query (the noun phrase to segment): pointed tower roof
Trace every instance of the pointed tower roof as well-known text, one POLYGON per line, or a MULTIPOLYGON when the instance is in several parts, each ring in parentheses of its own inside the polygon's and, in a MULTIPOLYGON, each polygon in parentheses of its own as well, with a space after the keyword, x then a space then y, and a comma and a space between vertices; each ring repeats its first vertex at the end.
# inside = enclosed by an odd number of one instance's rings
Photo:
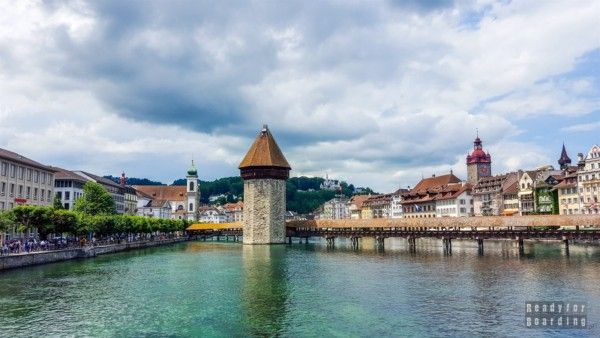
POLYGON ((291 168, 285 157, 276 142, 267 125, 264 125, 263 128, 255 140, 253 144, 240 164, 239 169, 254 167, 273 167, 291 169, 291 168))
POLYGON ((558 162, 561 167, 562 168, 567 166, 571 164, 571 160, 567 154, 566 149, 564 143, 563 143, 561 155, 559 160, 558 161, 558 162))

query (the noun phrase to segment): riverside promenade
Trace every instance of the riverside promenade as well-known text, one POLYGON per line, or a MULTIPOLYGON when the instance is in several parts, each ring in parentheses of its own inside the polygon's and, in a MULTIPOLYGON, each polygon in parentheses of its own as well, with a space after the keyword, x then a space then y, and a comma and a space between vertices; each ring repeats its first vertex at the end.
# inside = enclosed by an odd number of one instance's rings
POLYGON ((131 250, 147 248, 183 242, 189 239, 186 237, 173 238, 158 240, 150 240, 113 244, 93 246, 87 246, 57 250, 33 252, 29 253, 13 254, 0 257, 0 271, 4 270, 63 261, 74 259, 95 257, 101 255, 131 250))

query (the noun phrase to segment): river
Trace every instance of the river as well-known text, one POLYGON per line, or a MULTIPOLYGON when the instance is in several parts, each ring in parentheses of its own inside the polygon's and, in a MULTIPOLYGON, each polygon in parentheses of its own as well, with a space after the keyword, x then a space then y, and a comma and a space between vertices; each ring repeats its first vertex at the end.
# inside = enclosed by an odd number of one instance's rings
POLYGON ((358 251, 351 250, 349 242, 338 241, 332 250, 322 243, 269 246, 244 246, 238 243, 208 242, 190 242, 168 246, 0 272, 0 336, 7 336, 182 337, 287 336, 292 337, 465 337, 478 336, 485 337, 600 336, 600 247, 572 245, 568 256, 560 244, 527 243, 525 256, 520 256, 514 242, 486 242, 485 254, 479 257, 475 242, 454 241, 452 255, 443 255, 440 240, 419 240, 416 254, 410 253, 402 239, 387 241, 384 253, 375 249, 374 242, 364 239, 358 251), (531 329, 525 327, 525 301, 585 301, 588 305, 588 329, 566 330, 531 329))

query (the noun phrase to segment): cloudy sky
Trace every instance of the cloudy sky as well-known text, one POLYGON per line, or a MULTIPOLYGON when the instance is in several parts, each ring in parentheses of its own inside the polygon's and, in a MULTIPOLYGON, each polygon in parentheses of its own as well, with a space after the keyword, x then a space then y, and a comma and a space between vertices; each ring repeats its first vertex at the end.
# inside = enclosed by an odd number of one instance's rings
POLYGON ((48 164, 103 174, 126 174, 169 182, 183 176, 191 158, 196 160, 202 180, 238 174, 237 166, 263 123, 268 123, 293 168, 293 175, 325 175, 388 192, 400 186, 413 185, 422 177, 453 171, 465 178, 465 157, 478 129, 486 150, 492 154, 494 173, 555 163, 564 141, 572 159, 600 141, 600 1, 498 1, 482 0, 464 1, 425 0, 371 1, 285 1, 2 1, 0 15, 0 146, 48 164))

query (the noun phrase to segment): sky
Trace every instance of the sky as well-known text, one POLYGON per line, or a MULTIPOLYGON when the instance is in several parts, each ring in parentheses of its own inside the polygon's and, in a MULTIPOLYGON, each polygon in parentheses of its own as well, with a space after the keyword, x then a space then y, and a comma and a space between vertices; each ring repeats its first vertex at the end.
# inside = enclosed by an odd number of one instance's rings
POLYGON ((268 125, 292 166, 291 176, 326 176, 387 192, 416 184, 421 178, 453 172, 466 179, 465 159, 477 132, 492 157, 493 174, 557 163, 563 141, 573 161, 600 141, 600 1, 506 1, 475 0, 321 1, 8 1, 0 0, 0 146, 41 162, 68 169, 147 178, 169 183, 183 176, 193 158, 202 180, 239 175, 238 165, 264 123, 268 125))

